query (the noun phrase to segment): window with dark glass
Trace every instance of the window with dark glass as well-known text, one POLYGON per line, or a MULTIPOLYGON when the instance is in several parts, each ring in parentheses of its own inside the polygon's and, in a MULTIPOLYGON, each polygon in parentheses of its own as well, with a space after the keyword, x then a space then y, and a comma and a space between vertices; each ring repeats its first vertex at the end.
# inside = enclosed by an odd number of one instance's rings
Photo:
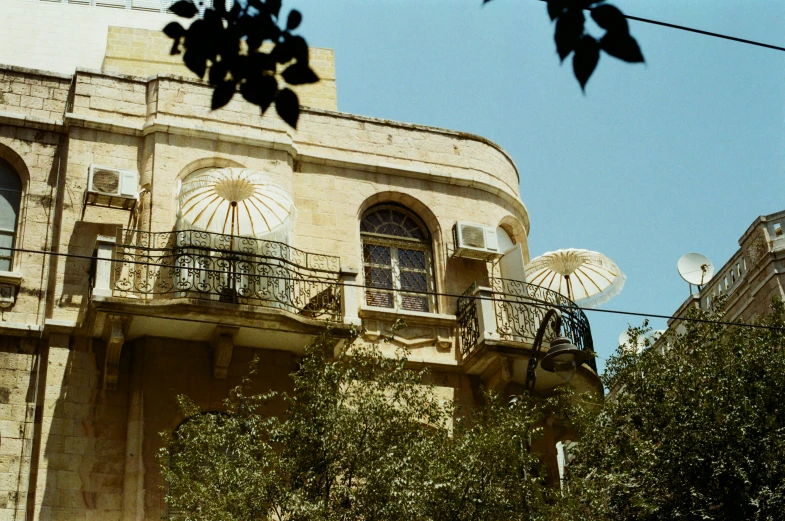
POLYGON ((364 215, 361 222, 361 231, 366 292, 366 304, 370 306, 426 312, 435 312, 435 305, 432 267, 431 238, 425 226, 416 215, 404 208, 396 205, 381 205, 370 208, 364 215))
POLYGON ((0 159, 0 271, 11 271, 13 267, 13 251, 22 192, 22 183, 14 168, 5 160, 0 159))

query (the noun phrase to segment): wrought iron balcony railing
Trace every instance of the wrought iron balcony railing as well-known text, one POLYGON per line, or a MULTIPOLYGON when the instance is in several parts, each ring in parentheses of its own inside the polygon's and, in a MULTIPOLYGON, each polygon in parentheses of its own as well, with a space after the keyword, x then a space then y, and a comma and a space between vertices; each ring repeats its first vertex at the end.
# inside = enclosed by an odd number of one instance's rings
POLYGON ((309 253, 278 242, 191 230, 159 233, 119 229, 112 255, 111 294, 115 296, 144 299, 192 298, 253 305, 284 310, 312 318, 340 319, 341 314, 340 261, 338 257, 309 253))
MULTIPOLYGON (((473 283, 458 300, 458 309, 457 316, 459 324, 462 355, 467 358, 487 336, 501 340, 511 340, 531 345, 543 318, 548 309, 558 307, 562 313, 562 333, 567 337, 580 349, 594 352, 589 322, 582 310, 573 302, 561 294, 543 287, 509 279, 491 278, 486 292, 473 283), (478 307, 484 303, 485 307, 478 312, 478 307), (483 317, 483 310, 492 317, 483 317), (490 323, 493 330, 488 331, 490 323)), ((596 372, 596 363, 593 356, 587 364, 596 372)))

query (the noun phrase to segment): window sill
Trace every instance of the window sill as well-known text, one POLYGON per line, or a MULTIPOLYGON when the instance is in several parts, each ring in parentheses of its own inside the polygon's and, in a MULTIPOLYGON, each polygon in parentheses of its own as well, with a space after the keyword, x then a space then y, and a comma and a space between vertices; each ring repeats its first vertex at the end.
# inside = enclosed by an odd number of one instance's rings
POLYGON ((0 271, 0 283, 11 284, 11 285, 20 286, 23 279, 22 274, 18 272, 0 271))
POLYGON ((446 327, 453 327, 457 319, 456 315, 429 313, 405 310, 368 306, 361 306, 359 312, 360 318, 390 320, 402 319, 409 322, 420 324, 425 324, 446 327))

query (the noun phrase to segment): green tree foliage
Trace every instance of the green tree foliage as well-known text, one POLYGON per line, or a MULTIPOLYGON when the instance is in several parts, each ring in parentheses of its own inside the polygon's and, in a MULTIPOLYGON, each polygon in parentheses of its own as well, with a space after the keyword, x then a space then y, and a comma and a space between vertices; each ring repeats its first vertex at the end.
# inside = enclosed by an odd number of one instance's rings
MULTIPOLYGON (((781 520, 785 511, 785 401, 782 394, 785 387, 785 322, 782 302, 773 302, 771 314, 756 323, 780 329, 725 326, 714 323, 684 323, 685 334, 672 339, 667 349, 649 349, 639 354, 621 350, 608 361, 604 384, 614 391, 600 412, 584 417, 583 435, 570 470, 570 490, 562 516, 567 519, 638 520, 781 520)), ((722 313, 695 313, 693 317, 722 320, 722 313)), ((645 330, 632 329, 633 342, 645 330)))
POLYGON ((538 424, 554 408, 564 406, 560 397, 535 402, 523 397, 511 401, 488 395, 485 406, 469 416, 457 418, 452 403, 444 403, 426 382, 427 374, 408 369, 405 351, 393 357, 383 355, 378 346, 357 345, 333 358, 327 355, 332 340, 325 334, 309 347, 293 377, 293 393, 255 395, 248 391, 250 380, 232 391, 223 414, 203 414, 187 397, 179 399, 187 419, 175 433, 166 435, 166 447, 160 451, 160 464, 167 483, 167 502, 171 511, 188 520, 366 520, 437 521, 546 519, 548 495, 554 492, 545 486, 539 459, 530 449, 531 438, 539 434, 538 424), (282 399, 287 406, 283 418, 270 417, 265 404, 282 399))

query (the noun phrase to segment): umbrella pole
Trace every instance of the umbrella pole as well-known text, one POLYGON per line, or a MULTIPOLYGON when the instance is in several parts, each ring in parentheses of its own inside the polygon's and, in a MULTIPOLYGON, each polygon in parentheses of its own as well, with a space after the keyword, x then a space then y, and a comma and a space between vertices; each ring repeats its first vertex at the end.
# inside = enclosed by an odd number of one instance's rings
POLYGON ((570 277, 569 275, 565 275, 564 277, 566 281, 567 290, 568 294, 568 298, 571 302, 573 299, 571 293, 571 284, 570 277))
MULTIPOLYGON (((237 204, 234 200, 231 203, 231 215, 230 238, 230 275, 230 286, 232 291, 236 292, 235 270, 234 259, 233 245, 234 241, 234 227, 237 208, 237 204)), ((238 225, 239 228, 239 222, 238 225)))

